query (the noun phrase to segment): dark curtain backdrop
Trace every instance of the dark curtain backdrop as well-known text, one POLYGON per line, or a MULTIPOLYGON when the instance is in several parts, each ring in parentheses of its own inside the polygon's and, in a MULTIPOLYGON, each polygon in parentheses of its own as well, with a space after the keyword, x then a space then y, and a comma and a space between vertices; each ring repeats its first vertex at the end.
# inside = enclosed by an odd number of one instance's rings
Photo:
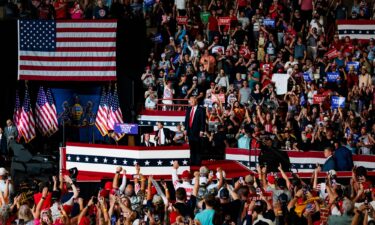
MULTIPOLYGON (((125 122, 132 122, 135 118, 135 114, 132 110, 136 108, 136 105, 132 105, 133 103, 137 104, 141 99, 143 92, 140 80, 141 75, 146 62, 147 51, 145 47, 146 39, 146 28, 144 20, 135 18, 133 19, 127 19, 118 21, 117 45, 117 78, 119 98, 125 122)), ((20 91, 20 97, 23 98, 24 81, 17 81, 17 21, 13 20, 9 21, 0 21, 0 43, 1 47, 0 54, 1 77, 0 86, 0 127, 5 126, 5 119, 12 118, 13 114, 15 94, 17 87, 20 91)), ((28 83, 32 104, 35 104, 35 100, 38 89, 40 85, 53 88, 64 87, 68 87, 80 89, 88 88, 92 85, 104 84, 106 85, 109 83, 65 82, 52 82, 30 81, 28 83)), ((41 143, 46 142, 39 137, 40 140, 35 140, 33 144, 36 148, 41 143)), ((62 137, 60 132, 56 137, 52 138, 51 143, 55 138, 57 143, 62 137)))

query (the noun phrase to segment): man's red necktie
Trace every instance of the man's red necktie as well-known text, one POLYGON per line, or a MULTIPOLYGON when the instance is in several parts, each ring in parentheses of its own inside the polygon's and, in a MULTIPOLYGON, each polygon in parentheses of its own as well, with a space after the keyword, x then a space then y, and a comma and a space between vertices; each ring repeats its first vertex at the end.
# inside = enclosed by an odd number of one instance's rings
POLYGON ((189 121, 189 127, 191 128, 193 123, 194 115, 195 111, 194 113, 194 107, 191 108, 191 109, 189 121))

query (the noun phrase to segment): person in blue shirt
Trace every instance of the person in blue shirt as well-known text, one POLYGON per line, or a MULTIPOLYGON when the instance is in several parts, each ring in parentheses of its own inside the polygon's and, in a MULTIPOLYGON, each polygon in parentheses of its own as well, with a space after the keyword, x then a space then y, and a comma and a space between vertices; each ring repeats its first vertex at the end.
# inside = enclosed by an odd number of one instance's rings
POLYGON ((201 212, 197 214, 196 215, 194 219, 195 220, 201 225, 214 225, 214 220, 215 212, 214 207, 216 203, 216 200, 214 195, 212 194, 207 194, 204 198, 205 209, 201 212))

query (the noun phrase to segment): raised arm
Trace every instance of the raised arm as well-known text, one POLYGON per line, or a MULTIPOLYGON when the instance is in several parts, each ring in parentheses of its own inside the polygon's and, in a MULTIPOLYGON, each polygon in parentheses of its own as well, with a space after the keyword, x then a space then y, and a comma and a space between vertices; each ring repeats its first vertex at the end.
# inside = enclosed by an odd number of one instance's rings
POLYGON ((124 170, 123 168, 123 175, 122 182, 119 188, 120 193, 123 193, 125 189, 127 181, 126 172, 125 168, 124 170))
POLYGON ((197 195, 198 197, 199 183, 199 175, 200 175, 198 171, 195 171, 194 174, 195 183, 194 184, 192 195, 196 197, 197 195))
POLYGON ((118 189, 119 187, 118 182, 119 184, 119 179, 121 171, 122 171, 122 167, 118 166, 117 165, 115 175, 113 179, 112 186, 113 189, 118 189))
POLYGON ((93 204, 93 198, 95 197, 91 197, 91 198, 88 203, 83 209, 80 213, 78 217, 78 223, 79 225, 82 219, 86 214, 88 212, 89 206, 90 208, 93 204))
POLYGON ((290 189, 291 185, 291 183, 289 179, 283 170, 281 164, 279 164, 278 169, 280 172, 282 177, 286 182, 287 188, 290 189))
POLYGON ((48 187, 44 187, 42 193, 42 197, 35 208, 34 209, 33 213, 34 219, 39 219, 40 217, 41 209, 44 202, 48 194, 48 187))
POLYGON ((176 191, 177 189, 180 184, 177 173, 177 171, 179 167, 178 161, 174 161, 173 165, 172 176, 172 182, 175 189, 176 191))

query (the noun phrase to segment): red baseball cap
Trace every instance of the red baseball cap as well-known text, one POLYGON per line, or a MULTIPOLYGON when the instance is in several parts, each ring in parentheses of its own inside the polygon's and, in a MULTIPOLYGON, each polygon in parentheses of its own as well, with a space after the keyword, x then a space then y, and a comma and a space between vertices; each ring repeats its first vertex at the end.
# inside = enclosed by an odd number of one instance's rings
POLYGON ((275 176, 271 174, 269 174, 268 176, 267 174, 267 179, 270 184, 275 184, 275 176))
POLYGON ((186 171, 183 171, 182 175, 181 173, 181 178, 190 178, 190 172, 188 170, 184 170, 186 171))
POLYGON ((105 183, 104 189, 107 190, 111 190, 113 185, 113 183, 109 181, 105 183))

